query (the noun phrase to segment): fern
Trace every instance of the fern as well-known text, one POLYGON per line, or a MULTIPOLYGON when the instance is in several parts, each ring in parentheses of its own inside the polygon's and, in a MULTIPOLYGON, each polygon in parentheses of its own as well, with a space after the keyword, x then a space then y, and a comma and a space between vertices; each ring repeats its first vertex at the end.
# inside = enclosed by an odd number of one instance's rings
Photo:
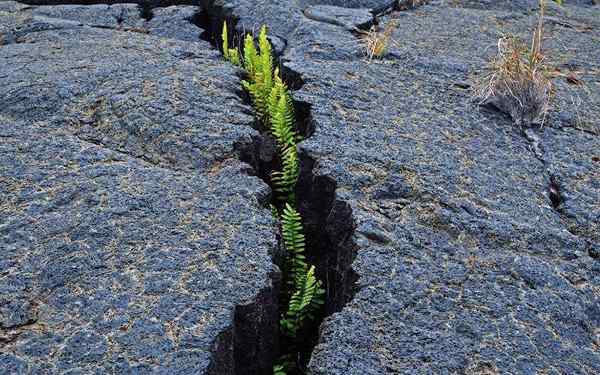
POLYGON ((222 43, 223 55, 226 60, 229 60, 228 32, 227 25, 227 24, 224 20, 222 31, 222 43))
POLYGON ((267 31, 266 26, 263 26, 260 31, 259 35, 260 65, 260 71, 259 75, 262 80, 260 93, 263 107, 262 108, 263 114, 267 114, 267 101, 273 87, 273 65, 272 48, 270 43, 267 38, 267 31))
MULTIPOLYGON (((287 87, 281 78, 279 70, 273 67, 272 47, 267 37, 267 30, 264 25, 260 31, 258 39, 258 50, 252 35, 245 35, 243 65, 249 76, 242 83, 244 88, 248 91, 258 114, 276 141, 282 169, 272 173, 272 181, 275 190, 285 202, 281 215, 282 236, 288 254, 285 264, 285 280, 289 294, 287 310, 280 320, 281 330, 289 337, 295 339, 306 320, 314 318, 314 313, 323 305, 325 292, 315 274, 315 267, 308 264, 305 255, 305 239, 301 217, 294 207, 295 197, 294 193, 300 170, 296 143, 299 138, 294 128, 295 119, 293 102, 287 87)), ((230 49, 228 44, 227 25, 223 25, 223 54, 228 61, 240 65, 240 58, 237 49, 230 49)), ((283 375, 294 367, 290 362, 283 362, 273 367, 274 374, 283 375)), ((278 216, 277 207, 271 206, 274 215, 278 216)))
POLYGON ((286 203, 281 217, 282 223, 282 235, 286 249, 288 252, 288 267, 289 283, 293 283, 297 274, 305 273, 306 269, 308 268, 304 254, 305 250, 305 237, 302 230, 301 216, 293 207, 286 203))
POLYGON ((229 41, 227 24, 228 23, 224 22, 222 32, 222 41, 223 55, 225 59, 235 65, 239 66, 241 65, 238 50, 234 48, 230 49, 229 46, 229 41))
POLYGON ((324 297, 325 291, 322 287, 322 283, 315 277, 315 267, 311 265, 307 272, 297 274, 294 282, 295 288, 290 300, 285 318, 280 321, 281 327, 290 337, 296 337, 298 331, 306 319, 314 319, 314 313, 321 307, 324 302, 324 297))
POLYGON ((299 175, 299 163, 296 146, 296 140, 298 137, 294 129, 294 116, 293 103, 286 86, 281 79, 278 68, 274 74, 274 84, 268 99, 268 117, 270 121, 270 130, 276 141, 279 149, 282 167, 282 171, 272 173, 272 180, 276 191, 281 194, 283 199, 293 202, 295 186, 299 175))
POLYGON ((282 170, 278 171, 272 172, 271 179, 276 192, 280 194, 280 198, 293 203, 295 199, 294 193, 296 184, 299 176, 299 163, 297 151, 295 145, 291 145, 283 149, 280 154, 282 165, 282 170))
POLYGON ((282 330, 290 337, 295 337, 298 331, 306 319, 314 319, 314 313, 321 307, 324 302, 324 295, 325 291, 322 287, 322 283, 315 277, 315 267, 307 264, 304 253, 305 249, 305 237, 302 231, 301 215, 291 206, 286 204, 282 214, 282 232, 285 245, 288 252, 288 273, 289 277, 288 282, 292 289, 292 293, 288 304, 288 308, 284 318, 280 322, 282 330))
POLYGON ((258 53, 254 41, 253 37, 249 34, 247 34, 244 41, 244 66, 251 80, 253 80, 256 73, 256 70, 259 64, 258 53))
POLYGON ((273 65, 272 48, 267 36, 267 30, 265 25, 260 29, 258 45, 260 49, 257 51, 252 37, 248 34, 245 39, 244 66, 248 72, 249 80, 241 82, 245 89, 250 93, 256 110, 265 123, 269 121, 268 100, 273 88, 273 65))
POLYGON ((294 130, 294 125, 295 119, 292 100, 289 94, 287 87, 283 82, 280 77, 278 68, 274 75, 274 84, 268 100, 268 107, 270 122, 270 129, 278 144, 280 149, 284 149, 288 146, 295 146, 297 136, 294 130))

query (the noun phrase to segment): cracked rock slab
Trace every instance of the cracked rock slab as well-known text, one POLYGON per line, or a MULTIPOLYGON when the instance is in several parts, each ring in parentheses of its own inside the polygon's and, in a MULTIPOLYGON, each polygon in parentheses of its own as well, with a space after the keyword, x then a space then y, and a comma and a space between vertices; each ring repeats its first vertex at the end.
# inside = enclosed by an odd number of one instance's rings
POLYGON ((116 28, 108 21, 98 28, 100 7, 32 8, 9 2, 0 5, 0 33, 14 35, 13 42, 0 46, 0 373, 179 373, 234 374, 241 367, 258 374, 271 368, 277 320, 276 289, 272 279, 278 272, 270 259, 276 249, 276 225, 264 205, 271 191, 257 178, 248 175, 247 166, 238 161, 237 148, 257 134, 251 127, 253 118, 238 96, 239 73, 224 63, 205 41, 187 42, 116 28))
POLYGON ((600 303, 600 264, 597 257, 598 239, 597 135, 600 88, 597 84, 598 36, 597 20, 599 9, 582 3, 550 8, 550 14, 560 20, 548 20, 546 48, 556 53, 565 71, 577 70, 586 82, 585 105, 573 109, 562 102, 575 92, 560 78, 556 81, 558 101, 544 128, 536 129, 537 143, 523 136, 506 115, 474 104, 469 90, 474 77, 493 54, 498 38, 507 31, 528 39, 537 16, 520 6, 511 7, 508 1, 488 9, 483 2, 437 2, 410 11, 390 14, 399 23, 387 58, 368 62, 356 37, 342 26, 304 17, 289 4, 287 19, 296 21, 289 32, 277 16, 257 15, 247 6, 231 0, 231 14, 240 20, 239 29, 266 22, 276 35, 290 35, 281 60, 301 80, 295 99, 310 105, 315 134, 300 144, 303 153, 316 160, 316 176, 337 182, 337 197, 351 205, 356 226, 354 240, 359 249, 353 267, 359 278, 355 297, 339 312, 325 320, 309 366, 310 374, 397 374, 500 373, 597 374, 600 370, 598 307, 600 303), (553 207, 548 185, 558 177, 564 200, 560 208, 553 207), (574 121, 578 117, 585 119, 584 127, 574 121))

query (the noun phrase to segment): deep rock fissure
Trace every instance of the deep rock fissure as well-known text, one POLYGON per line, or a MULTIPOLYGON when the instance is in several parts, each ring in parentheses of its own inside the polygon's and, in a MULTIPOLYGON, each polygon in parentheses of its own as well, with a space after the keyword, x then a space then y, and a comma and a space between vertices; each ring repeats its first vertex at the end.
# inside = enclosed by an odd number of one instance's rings
POLYGON ((146 2, 145 2, 138 4, 138 6, 140 13, 140 17, 146 20, 146 21, 150 21, 153 17, 154 15, 153 11, 153 7, 150 3, 146 2))
MULTIPOLYGON (((337 182, 330 177, 317 175, 315 169, 318 161, 300 150, 300 175, 296 187, 297 207, 303 219, 304 231, 306 238, 306 255, 309 263, 316 265, 318 278, 322 280, 327 291, 325 305, 314 322, 310 325, 302 348, 294 348, 291 354, 292 346, 279 331, 277 321, 273 332, 265 332, 265 336, 275 336, 273 340, 277 345, 271 358, 257 358, 261 351, 247 352, 249 347, 257 344, 243 338, 234 337, 234 374, 271 373, 273 364, 280 356, 292 354, 303 368, 307 365, 313 349, 319 338, 319 327, 324 318, 342 309, 354 296, 357 276, 351 266, 356 255, 357 247, 353 240, 354 222, 350 205, 336 197, 337 182), (247 366, 253 362, 263 362, 263 365, 253 368, 247 366), (268 370, 264 364, 270 360, 268 370)), ((261 133, 250 142, 237 145, 240 159, 251 166, 255 174, 271 187, 271 172, 279 168, 275 141, 260 122, 256 120, 253 127, 261 133)), ((221 26, 226 22, 233 40, 230 45, 238 47, 245 34, 237 28, 237 19, 228 10, 216 5, 211 1, 203 1, 202 11, 194 17, 193 22, 206 31, 200 36, 220 50, 221 26)), ((294 108, 296 116, 296 130, 303 139, 311 137, 315 130, 315 123, 312 118, 310 104, 294 100, 294 108)), ((279 63, 283 79, 291 90, 298 90, 304 83, 300 74, 279 63)), ((236 309, 235 330, 243 332, 249 316, 241 309, 236 309)), ((279 267, 283 264, 283 253, 273 255, 273 260, 279 267)), ((247 93, 240 92, 240 97, 249 105, 251 101, 247 93)), ((277 319, 285 310, 285 306, 277 306, 277 319)), ((277 275, 275 284, 279 290, 280 278, 277 275)), ((275 60, 280 61, 276 52, 275 60)))

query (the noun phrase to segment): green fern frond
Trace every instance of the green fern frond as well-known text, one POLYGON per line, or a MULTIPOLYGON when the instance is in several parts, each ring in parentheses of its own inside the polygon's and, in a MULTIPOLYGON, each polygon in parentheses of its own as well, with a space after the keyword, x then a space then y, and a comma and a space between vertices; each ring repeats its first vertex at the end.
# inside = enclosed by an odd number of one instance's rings
POLYGON ((254 80, 254 76, 256 72, 259 65, 258 53, 257 52, 253 37, 249 34, 246 34, 244 42, 244 67, 248 73, 251 80, 254 80))
POLYGON ((281 150, 291 146, 295 146, 297 136, 294 130, 294 124, 295 120, 293 107, 293 103, 286 86, 280 78, 278 68, 275 71, 275 81, 268 100, 268 104, 270 123, 270 129, 278 144, 281 150))
POLYGON ((229 52, 228 41, 228 33, 227 24, 224 20, 222 31, 222 41, 223 55, 226 60, 230 59, 228 54, 229 52))
POLYGON ((262 26, 259 34, 260 66, 261 75, 262 83, 262 88, 261 92, 266 104, 266 100, 270 94, 273 86, 273 63, 272 48, 270 43, 267 38, 267 30, 266 26, 262 26))
POLYGON ((282 319, 280 323, 283 330, 291 337, 295 337, 299 329, 304 321, 312 316, 324 303, 324 295, 325 291, 322 287, 321 282, 315 277, 315 266, 310 266, 306 273, 300 273, 296 275, 295 284, 295 290, 291 297, 286 315, 286 318, 282 319))
POLYGON ((229 41, 227 24, 224 20, 222 32, 222 45, 223 55, 226 60, 235 65, 239 66, 240 64, 239 53, 237 49, 233 48, 229 49, 229 41))
POLYGON ((291 337, 295 337, 303 322, 307 319, 313 319, 315 312, 323 305, 325 291, 322 287, 322 283, 316 278, 314 266, 308 265, 304 254, 305 250, 305 237, 303 233, 302 219, 299 213, 290 204, 286 203, 281 216, 282 224, 282 234, 285 246, 288 252, 288 284, 291 285, 293 291, 288 304, 288 308, 284 318, 280 322, 281 328, 291 337))
POLYGON ((303 229, 301 215, 288 203, 286 203, 281 216, 282 224, 282 235, 286 249, 288 252, 288 279, 290 283, 293 283, 298 273, 305 273, 307 268, 306 259, 304 255, 305 249, 305 237, 303 233, 303 229))
POLYGON ((267 30, 265 25, 260 29, 257 52, 253 36, 247 35, 244 42, 244 66, 248 74, 249 80, 243 83, 245 89, 249 92, 256 110, 262 119, 267 123, 269 119, 268 102, 273 86, 273 64, 272 47, 267 37, 267 30))
POLYGON ((293 202, 293 196, 300 171, 297 151, 295 145, 290 145, 281 152, 282 166, 282 171, 277 171, 272 173, 272 181, 277 192, 283 195, 288 195, 283 197, 285 199, 291 199, 293 202))
POLYGON ((280 78, 278 68, 275 73, 274 85, 268 99, 268 107, 270 123, 270 130, 276 141, 280 152, 280 157, 282 166, 282 170, 272 174, 272 179, 276 191, 283 195, 282 199, 294 200, 293 195, 296 183, 299 176, 299 161, 296 146, 296 140, 297 136, 294 127, 294 118, 293 103, 286 86, 280 78))

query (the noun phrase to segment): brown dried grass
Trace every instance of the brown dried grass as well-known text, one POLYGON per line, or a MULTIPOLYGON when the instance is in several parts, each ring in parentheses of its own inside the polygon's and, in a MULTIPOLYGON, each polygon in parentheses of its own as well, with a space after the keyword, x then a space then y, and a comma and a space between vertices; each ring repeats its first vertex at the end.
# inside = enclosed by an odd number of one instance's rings
POLYGON ((363 51, 370 61, 375 58, 377 59, 383 57, 387 54, 390 43, 394 41, 392 37, 393 33, 397 27, 397 20, 390 20, 382 30, 375 25, 372 26, 369 31, 360 31, 361 35, 361 46, 363 51))
POLYGON ((514 122, 521 126, 536 123, 543 124, 549 109, 553 88, 547 63, 541 48, 543 35, 544 0, 540 0, 540 13, 538 23, 535 29, 530 48, 518 38, 511 36, 502 37, 498 42, 498 53, 494 60, 490 63, 485 72, 475 87, 475 94, 479 99, 481 103, 490 103, 510 115, 514 122))

